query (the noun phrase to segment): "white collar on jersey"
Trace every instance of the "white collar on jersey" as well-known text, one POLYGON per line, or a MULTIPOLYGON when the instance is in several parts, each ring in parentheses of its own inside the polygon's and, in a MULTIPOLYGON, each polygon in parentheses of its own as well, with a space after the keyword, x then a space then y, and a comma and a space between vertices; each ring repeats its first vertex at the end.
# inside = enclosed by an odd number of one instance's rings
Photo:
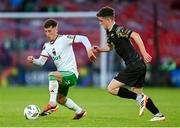
POLYGON ((60 35, 57 35, 55 39, 51 41, 50 40, 50 44, 54 44, 54 43, 58 37, 60 35))

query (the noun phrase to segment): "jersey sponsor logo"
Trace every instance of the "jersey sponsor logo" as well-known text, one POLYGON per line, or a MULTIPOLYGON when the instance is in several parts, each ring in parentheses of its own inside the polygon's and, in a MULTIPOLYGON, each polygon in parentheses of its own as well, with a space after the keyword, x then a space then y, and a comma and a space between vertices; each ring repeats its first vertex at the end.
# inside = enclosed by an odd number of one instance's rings
POLYGON ((57 60, 61 59, 60 55, 56 56, 56 52, 55 48, 53 48, 52 53, 54 56, 52 57, 54 61, 57 60))
POLYGON ((51 58, 55 61, 61 59, 60 55, 58 56, 53 57, 51 58))

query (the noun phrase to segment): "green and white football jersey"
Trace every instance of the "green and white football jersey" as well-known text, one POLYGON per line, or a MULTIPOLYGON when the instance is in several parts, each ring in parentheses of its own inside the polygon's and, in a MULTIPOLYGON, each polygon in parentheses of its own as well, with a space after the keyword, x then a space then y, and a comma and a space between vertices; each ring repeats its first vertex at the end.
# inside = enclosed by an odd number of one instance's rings
POLYGON ((73 72, 76 76, 78 79, 78 75, 77 66, 73 49, 72 44, 74 41, 75 35, 58 35, 58 36, 54 42, 53 43, 49 42, 45 43, 41 54, 42 56, 46 56, 49 57, 49 56, 53 59, 54 63, 57 68, 58 71, 68 71, 73 72))

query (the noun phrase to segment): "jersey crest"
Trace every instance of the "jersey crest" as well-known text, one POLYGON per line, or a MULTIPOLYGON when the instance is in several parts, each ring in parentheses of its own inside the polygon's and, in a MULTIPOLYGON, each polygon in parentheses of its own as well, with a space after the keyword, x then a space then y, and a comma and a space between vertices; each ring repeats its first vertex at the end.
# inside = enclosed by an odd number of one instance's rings
POLYGON ((56 56, 56 52, 54 47, 52 51, 52 52, 54 56, 56 56))
POLYGON ((118 37, 124 37, 128 38, 129 34, 130 31, 127 29, 123 27, 124 28, 117 28, 117 29, 116 33, 118 37))

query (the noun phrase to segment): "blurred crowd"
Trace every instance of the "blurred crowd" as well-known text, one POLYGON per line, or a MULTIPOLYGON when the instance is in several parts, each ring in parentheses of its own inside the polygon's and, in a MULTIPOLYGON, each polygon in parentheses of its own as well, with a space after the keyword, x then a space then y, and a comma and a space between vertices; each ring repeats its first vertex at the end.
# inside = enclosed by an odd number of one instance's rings
MULTIPOLYGON (((116 4, 121 2, 123 0, 65 0, 67 1, 59 0, 8 0, 0 3, 0 11, 20 12, 45 12, 49 11, 53 12, 66 11, 92 11, 96 10, 103 5, 112 4, 110 5, 116 4), (89 8, 90 7, 92 8, 89 8)), ((125 1, 132 2, 136 0, 134 0, 127 0, 125 1)))
MULTIPOLYGON (((169 71, 169 66, 175 67, 170 69, 170 71, 175 69, 176 67, 180 67, 180 39, 179 35, 180 31, 180 0, 5 0, 0 2, 0 12, 54 12, 77 11, 95 11, 99 10, 102 6, 110 6, 116 9, 116 22, 125 26, 126 27, 138 32, 141 36, 149 53, 153 56, 153 65, 156 59, 154 41, 155 32, 154 29, 154 5, 158 6, 157 7, 158 17, 158 36, 160 59, 160 63, 163 65, 158 68, 161 73, 167 72, 169 80, 169 71), (169 59, 176 66, 169 65, 169 59), (162 68, 165 64, 168 68, 162 68)), ((21 84, 26 84, 28 80, 26 80, 27 70, 31 72, 30 66, 24 63, 26 56, 31 54, 38 57, 42 46, 46 39, 44 35, 42 27, 43 19, 35 19, 31 20, 25 19, 0 19, 0 69, 1 73, 0 78, 0 84, 7 84, 8 80, 4 78, 11 79, 12 83, 15 81, 21 84), (17 79, 13 79, 14 77, 17 79)), ((72 20, 70 19, 57 19, 60 23, 60 33, 71 34, 82 34, 88 36, 91 42, 96 45, 99 45, 99 27, 98 23, 96 19, 76 19, 76 18, 72 20)), ((75 46, 76 57, 80 68, 80 81, 82 85, 94 84, 93 80, 93 76, 92 70, 99 71, 99 64, 91 65, 88 60, 82 46, 79 46, 75 46)), ((45 71, 52 70, 54 67, 49 61, 44 68, 45 71)), ((37 68, 36 70, 42 70, 37 68)), ((164 82, 166 84, 170 84, 165 82, 164 82)), ((43 80, 43 74, 42 77, 43 80)))
POLYGON ((158 0, 160 1, 153 0, 144 0, 146 1, 140 0, 65 0, 67 1, 61 0, 5 0, 7 1, 2 1, 0 4, 0 11, 3 12, 47 12, 68 11, 92 11, 97 10, 101 7, 106 5, 110 5, 115 7, 118 8, 118 4, 122 4, 124 2, 132 3, 135 2, 139 2, 144 4, 144 2, 146 3, 147 1, 150 2, 156 2, 160 4, 160 2, 162 6, 165 6, 173 10, 178 9, 180 8, 180 4, 179 0, 158 0))

